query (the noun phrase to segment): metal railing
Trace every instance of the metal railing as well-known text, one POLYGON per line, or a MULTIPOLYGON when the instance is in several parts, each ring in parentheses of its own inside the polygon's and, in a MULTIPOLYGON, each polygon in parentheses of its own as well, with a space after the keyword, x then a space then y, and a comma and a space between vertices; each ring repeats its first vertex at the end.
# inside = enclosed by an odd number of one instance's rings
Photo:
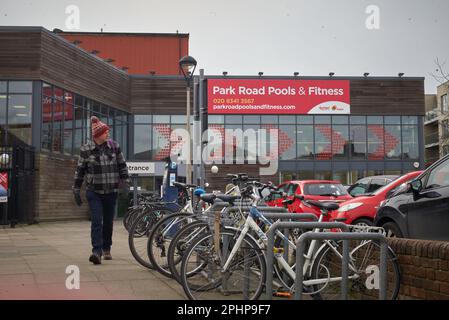
MULTIPOLYGON (((329 229, 334 228, 343 230, 345 232, 316 232, 310 231, 302 234, 296 242, 296 272, 294 284, 295 292, 294 298, 298 300, 302 299, 304 276, 303 271, 305 260, 306 242, 310 240, 323 240, 343 241, 342 270, 341 293, 341 299, 346 300, 348 296, 348 274, 350 258, 349 253, 349 240, 374 241, 380 241, 380 268, 379 299, 385 300, 387 292, 387 258, 388 246, 386 238, 383 234, 367 232, 349 232, 350 226, 341 222, 280 222, 278 221, 271 226, 267 233, 268 240, 267 247, 267 256, 266 299, 271 301, 273 293, 274 250, 274 237, 277 230, 282 229, 288 230, 295 229, 329 229)), ((291 216, 287 214, 283 214, 279 216, 296 220, 311 219, 304 214, 292 214, 297 216, 291 216)))

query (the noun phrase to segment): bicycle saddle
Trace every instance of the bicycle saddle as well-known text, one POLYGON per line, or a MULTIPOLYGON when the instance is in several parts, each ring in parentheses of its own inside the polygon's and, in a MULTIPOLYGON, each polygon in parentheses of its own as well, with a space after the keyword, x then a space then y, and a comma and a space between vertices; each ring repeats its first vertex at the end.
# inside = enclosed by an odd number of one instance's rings
POLYGON ((311 200, 306 200, 307 203, 324 210, 329 211, 337 210, 339 207, 339 205, 337 203, 333 202, 323 202, 311 200))
POLYGON ((211 193, 205 193, 200 195, 201 200, 203 200, 203 201, 208 203, 213 204, 214 200, 218 197, 215 194, 211 193))
POLYGON ((241 198, 241 196, 233 196, 218 194, 217 196, 216 194, 216 198, 228 203, 233 204, 234 201, 241 198))
POLYGON ((178 182, 174 181, 176 182, 173 182, 173 185, 180 188, 184 189, 191 188, 195 188, 196 186, 197 185, 190 184, 186 184, 178 182))

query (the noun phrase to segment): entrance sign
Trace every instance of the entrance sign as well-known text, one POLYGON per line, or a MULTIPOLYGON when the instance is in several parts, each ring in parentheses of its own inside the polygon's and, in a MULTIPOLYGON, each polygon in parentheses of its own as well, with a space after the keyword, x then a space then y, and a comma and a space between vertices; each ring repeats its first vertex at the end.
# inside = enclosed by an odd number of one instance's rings
POLYGON ((207 83, 208 91, 208 114, 350 114, 350 84, 349 80, 303 80, 237 79, 208 79, 207 83))
POLYGON ((154 175, 155 171, 155 166, 154 162, 127 162, 128 171, 129 175, 137 175, 141 176, 150 175, 154 175))

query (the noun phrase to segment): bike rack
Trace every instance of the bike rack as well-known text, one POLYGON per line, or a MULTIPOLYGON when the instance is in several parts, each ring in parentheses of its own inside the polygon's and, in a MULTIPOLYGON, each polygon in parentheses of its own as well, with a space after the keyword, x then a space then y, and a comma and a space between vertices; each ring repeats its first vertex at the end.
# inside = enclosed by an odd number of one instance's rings
POLYGON ((336 233, 326 232, 320 233, 312 232, 308 232, 301 235, 297 241, 296 262, 295 296, 296 301, 302 299, 303 281, 304 254, 306 247, 305 245, 307 240, 343 240, 342 278, 341 287, 341 300, 347 300, 348 282, 349 254, 349 240, 369 240, 380 241, 381 245, 380 260, 380 282, 379 299, 384 300, 386 299, 387 276, 387 254, 388 246, 387 241, 384 235, 377 233, 358 233, 348 232, 336 233))
MULTIPOLYGON (((324 228, 322 229, 337 228, 347 230, 349 230, 349 225, 339 222, 277 222, 272 225, 267 233, 268 240, 267 247, 267 264, 266 287, 266 296, 267 300, 272 300, 273 273, 274 247, 274 235, 277 230, 283 228, 289 229, 296 228, 301 229, 305 229, 324 228)), ((292 214, 296 215, 298 220, 307 219, 311 219, 305 214, 292 214)), ((312 214, 311 215, 316 219, 316 215, 312 214)))

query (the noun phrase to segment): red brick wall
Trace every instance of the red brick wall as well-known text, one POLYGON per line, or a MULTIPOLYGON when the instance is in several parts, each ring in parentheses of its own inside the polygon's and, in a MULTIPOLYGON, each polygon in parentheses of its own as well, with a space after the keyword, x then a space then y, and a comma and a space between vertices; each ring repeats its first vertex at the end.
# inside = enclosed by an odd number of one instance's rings
POLYGON ((402 275, 399 299, 419 299, 434 300, 449 299, 449 242, 403 239, 390 239, 390 245, 396 254, 400 265, 402 275))

